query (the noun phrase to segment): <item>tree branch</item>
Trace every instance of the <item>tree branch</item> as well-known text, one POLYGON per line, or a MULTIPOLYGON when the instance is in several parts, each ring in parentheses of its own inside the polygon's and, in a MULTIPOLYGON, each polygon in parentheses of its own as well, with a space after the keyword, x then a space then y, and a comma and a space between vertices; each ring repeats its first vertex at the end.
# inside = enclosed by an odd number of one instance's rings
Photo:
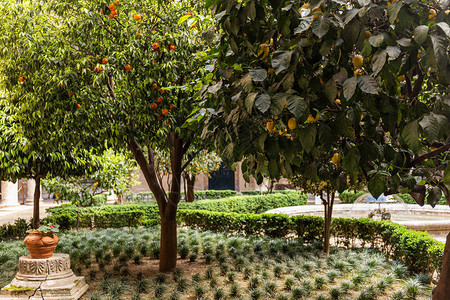
POLYGON ((409 163, 408 167, 413 167, 418 164, 424 161, 429 158, 431 158, 448 150, 449 148, 450 150, 450 144, 446 144, 433 151, 420 156, 416 158, 409 163))

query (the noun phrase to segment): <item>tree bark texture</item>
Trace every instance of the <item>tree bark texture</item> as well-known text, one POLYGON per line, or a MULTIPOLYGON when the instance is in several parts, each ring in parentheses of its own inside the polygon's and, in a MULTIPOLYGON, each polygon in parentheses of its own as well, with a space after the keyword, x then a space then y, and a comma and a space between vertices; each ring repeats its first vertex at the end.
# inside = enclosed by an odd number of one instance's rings
POLYGON ((436 287, 433 291, 432 300, 450 300, 450 232, 446 239, 446 243, 444 251, 443 260, 441 269, 440 278, 436 287))
POLYGON ((33 222, 32 226, 34 230, 35 229, 39 228, 40 224, 40 202, 39 204, 41 192, 40 191, 40 181, 41 177, 42 176, 38 175, 35 178, 35 188, 33 198, 33 222))
POLYGON ((186 198, 186 202, 194 202, 195 198, 195 195, 194 188, 196 176, 194 175, 190 175, 186 174, 185 176, 187 188, 186 186, 186 192, 185 196, 186 198))

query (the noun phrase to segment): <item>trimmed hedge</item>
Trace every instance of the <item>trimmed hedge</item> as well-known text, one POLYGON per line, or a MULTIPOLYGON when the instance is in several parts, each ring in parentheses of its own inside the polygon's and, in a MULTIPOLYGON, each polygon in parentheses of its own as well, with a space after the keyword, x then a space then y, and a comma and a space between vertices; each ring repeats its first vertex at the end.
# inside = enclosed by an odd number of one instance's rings
MULTIPOLYGON (((141 226, 146 218, 146 212, 141 210, 128 210, 126 211, 102 211, 94 213, 84 213, 78 215, 78 226, 82 228, 108 228, 137 227, 141 226)), ((58 224, 61 230, 68 230, 76 227, 77 219, 77 214, 64 213, 46 217, 42 221, 43 224, 49 223, 58 224)))
MULTIPOLYGON (((337 243, 347 247, 354 246, 357 240, 363 246, 368 245, 386 253, 394 259, 401 261, 414 273, 430 273, 440 268, 444 249, 444 244, 433 239, 427 233, 410 230, 403 226, 389 221, 376 221, 364 218, 356 219, 334 218, 332 222, 331 232, 337 243)), ((257 215, 253 214, 230 213, 194 210, 178 210, 178 220, 191 227, 214 231, 224 231, 249 235, 262 234, 273 237, 288 238, 294 235, 307 241, 321 240, 323 236, 324 224, 323 218, 311 216, 297 216, 291 217, 284 215, 262 214, 257 215)))
POLYGON ((356 192, 352 190, 345 190, 345 191, 339 194, 339 198, 342 202, 347 203, 354 203, 358 197, 359 198, 362 195, 368 193, 367 191, 356 191, 356 192))
MULTIPOLYGON (((307 202, 307 195, 299 192, 287 194, 273 194, 262 196, 239 196, 231 197, 215 200, 203 200, 190 203, 184 202, 179 203, 179 209, 192 209, 214 211, 221 211, 247 213, 261 213, 271 209, 288 206, 303 205, 307 202)), ((106 205, 94 207, 77 207, 73 205, 66 204, 56 207, 48 208, 46 211, 55 217, 60 216, 69 216, 76 217, 78 211, 80 215, 91 214, 96 214, 100 212, 119 212, 141 210, 145 212, 145 219, 159 219, 158 207, 155 201, 147 204, 106 205)))
POLYGON ((27 234, 26 232, 31 226, 30 222, 28 222, 24 219, 20 218, 16 220, 14 224, 5 224, 0 226, 0 242, 8 240, 19 240, 24 239, 27 234))

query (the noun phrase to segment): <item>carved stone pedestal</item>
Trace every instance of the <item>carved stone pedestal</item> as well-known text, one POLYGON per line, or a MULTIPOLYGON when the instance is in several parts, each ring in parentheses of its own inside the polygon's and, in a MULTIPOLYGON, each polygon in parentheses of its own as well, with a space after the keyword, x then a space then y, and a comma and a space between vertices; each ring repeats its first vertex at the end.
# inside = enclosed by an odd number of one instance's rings
POLYGON ((83 276, 75 276, 70 267, 70 259, 68 254, 61 254, 55 253, 52 257, 45 259, 34 259, 24 256, 19 258, 19 271, 11 283, 0 291, 0 299, 39 300, 77 300, 87 291, 88 287, 83 276))

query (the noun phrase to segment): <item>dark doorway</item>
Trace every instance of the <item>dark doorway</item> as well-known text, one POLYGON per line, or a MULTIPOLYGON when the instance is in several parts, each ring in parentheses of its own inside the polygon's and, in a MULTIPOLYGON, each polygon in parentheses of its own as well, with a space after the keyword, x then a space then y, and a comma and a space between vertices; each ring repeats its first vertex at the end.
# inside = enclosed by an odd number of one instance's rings
POLYGON ((222 166, 220 169, 209 174, 211 175, 209 179, 208 185, 210 190, 235 190, 235 186, 234 171, 231 170, 231 168, 222 166))

